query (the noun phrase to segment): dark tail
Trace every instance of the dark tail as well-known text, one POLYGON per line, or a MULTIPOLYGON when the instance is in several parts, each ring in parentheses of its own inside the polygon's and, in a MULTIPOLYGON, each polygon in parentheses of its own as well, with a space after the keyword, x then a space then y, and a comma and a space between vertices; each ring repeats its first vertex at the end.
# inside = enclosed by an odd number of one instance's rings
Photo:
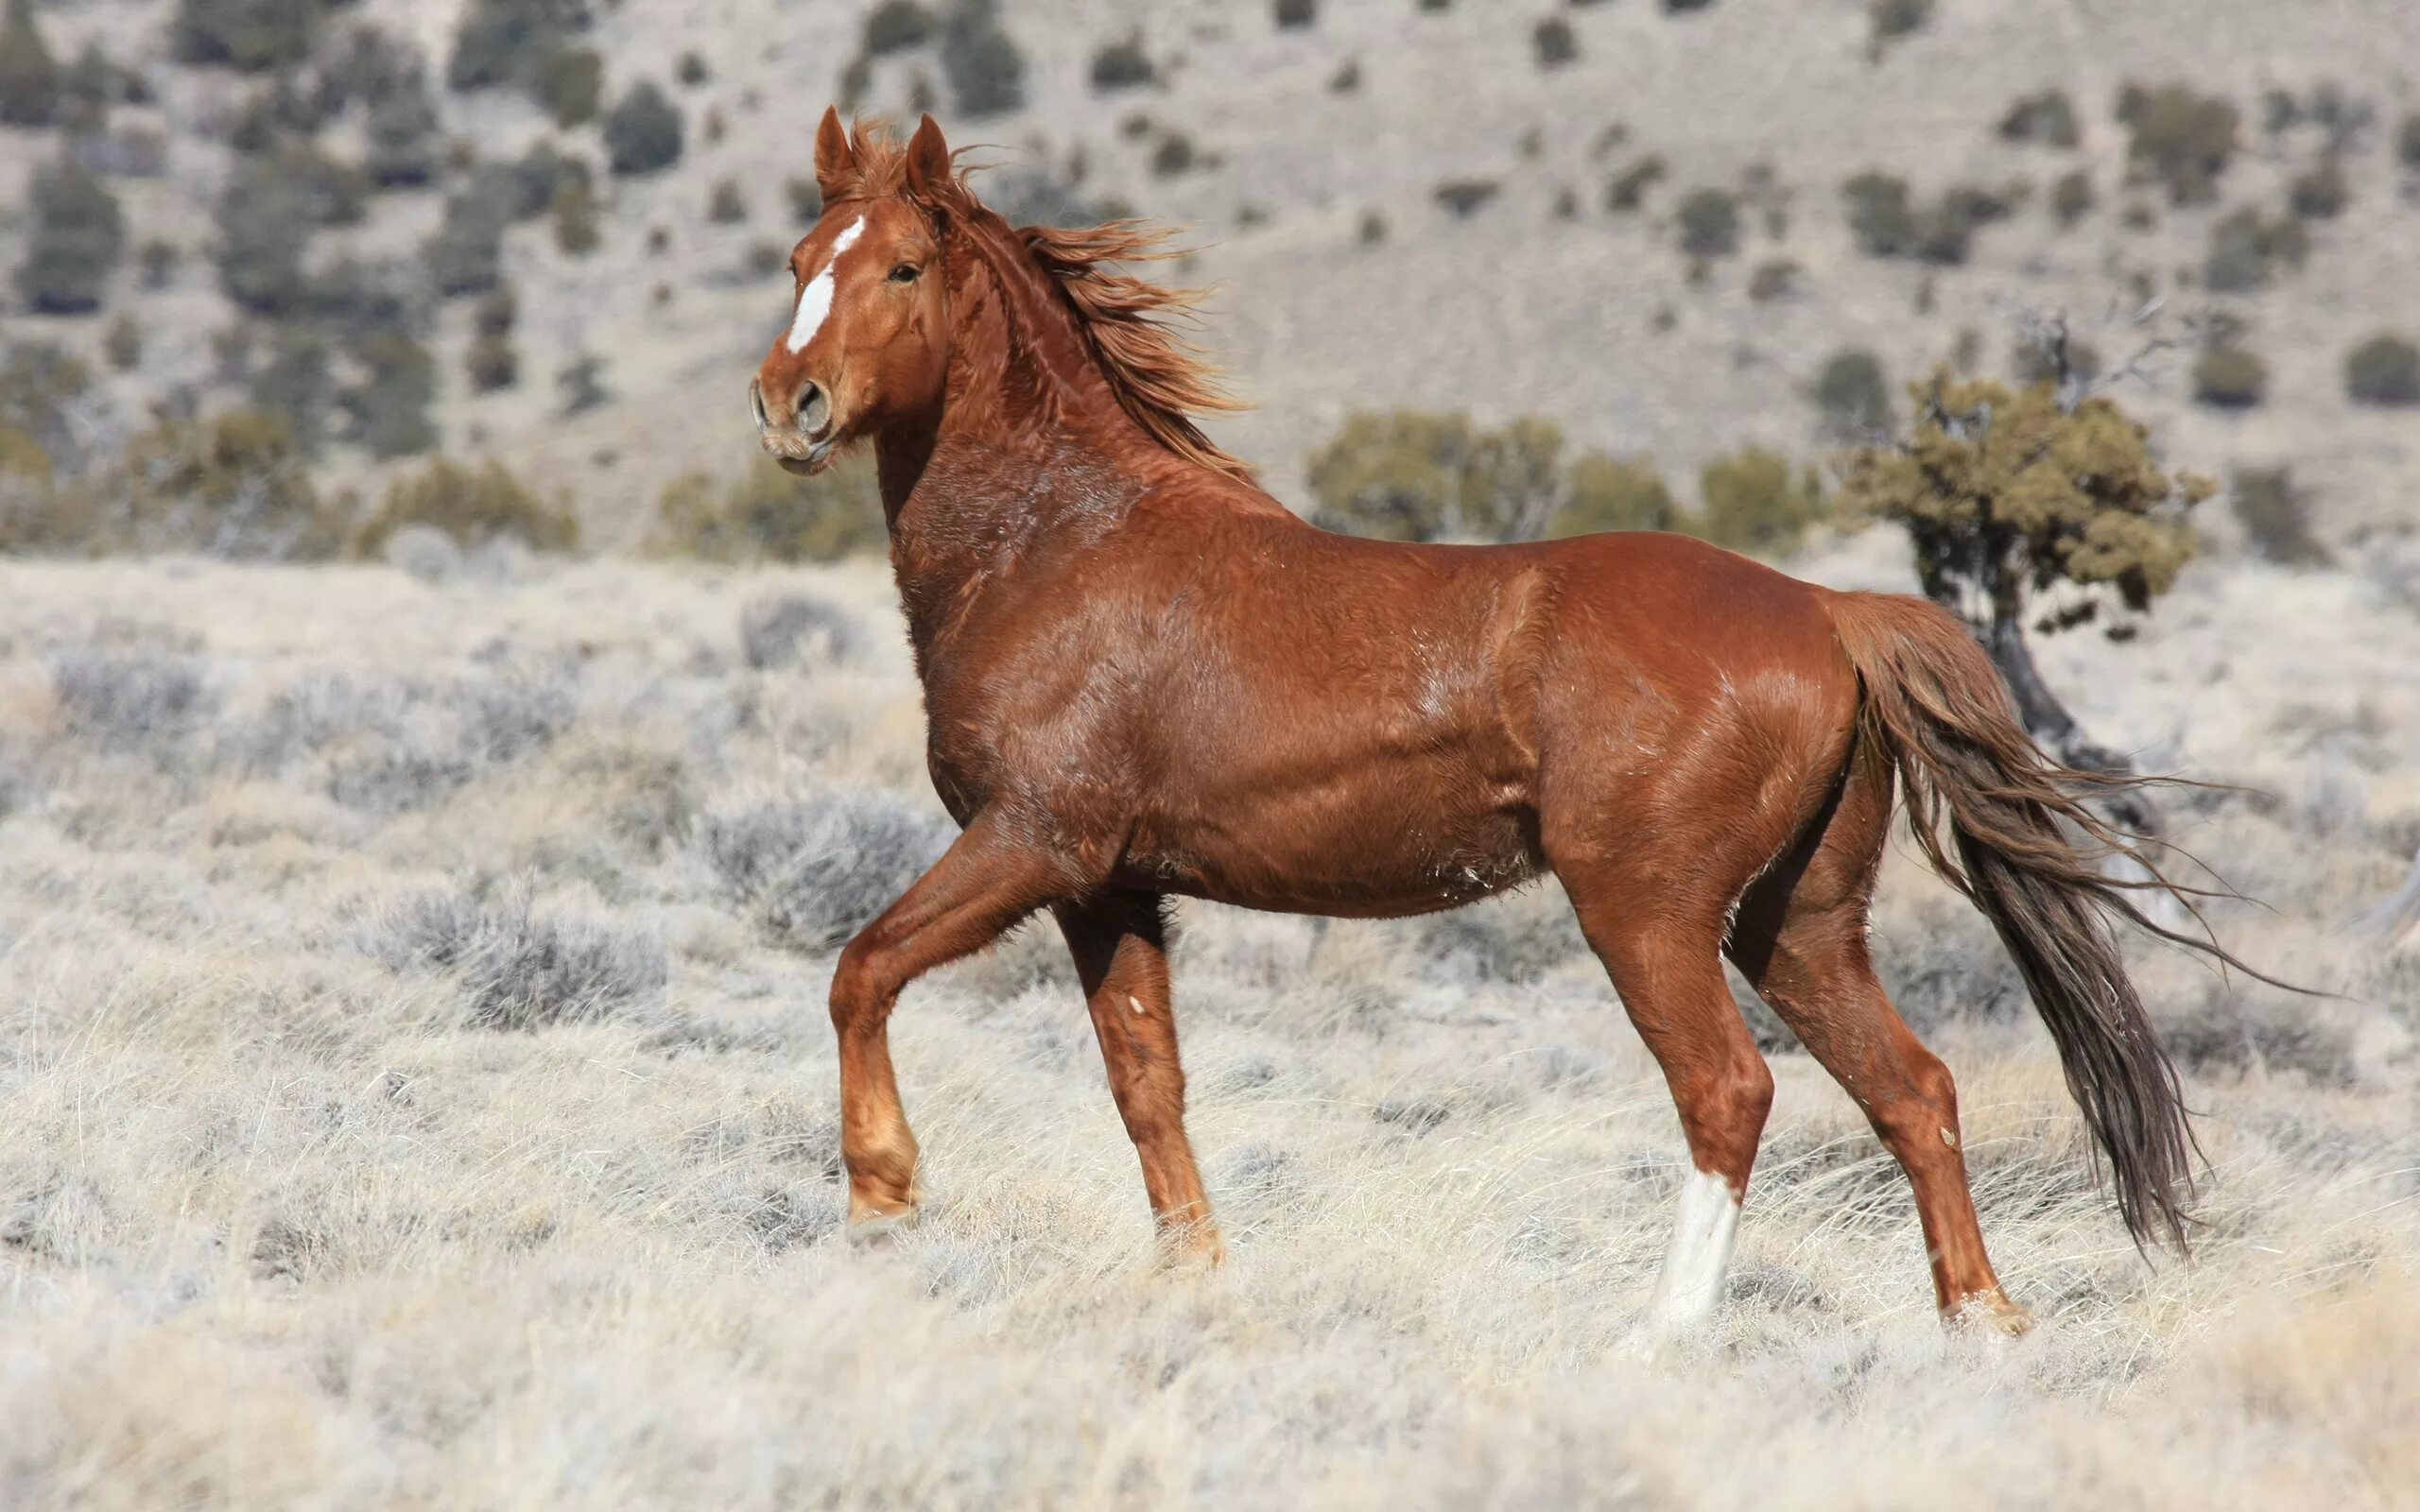
POLYGON ((2259 976, 2208 939, 2170 930, 2147 917, 2131 895, 2140 889, 2167 890, 2187 905, 2209 893, 2168 881, 2129 836, 2090 811, 2081 797, 2140 784, 2132 775, 2070 770, 2045 754, 2017 722, 2005 688, 1984 651, 1952 615, 1923 598, 1852 592, 1827 599, 1838 636, 1863 682, 1863 721, 1900 773, 1911 829, 1933 868, 1985 913, 2014 958, 2060 1053, 2068 1086, 2111 1168, 2120 1213, 2138 1245, 2161 1237, 2184 1250, 2195 1150, 2172 1061, 2156 1038, 2113 938, 2113 918, 2259 976), (2119 854, 2142 865, 2140 878, 2112 877, 2100 864, 2119 854))

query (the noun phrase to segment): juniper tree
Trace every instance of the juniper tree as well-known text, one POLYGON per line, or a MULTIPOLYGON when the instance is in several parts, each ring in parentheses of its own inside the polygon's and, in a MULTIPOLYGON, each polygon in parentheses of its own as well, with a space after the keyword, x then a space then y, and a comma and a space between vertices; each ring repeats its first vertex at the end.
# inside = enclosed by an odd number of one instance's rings
MULTIPOLYGON (((2002 673, 2028 731, 2067 765, 2082 769, 2127 771, 2125 758, 2093 743, 2038 673, 2027 632, 2054 633, 2101 619, 2116 605, 2139 613, 2169 590, 2194 550, 2188 512, 2217 488, 2207 477, 2162 471, 2151 455, 2147 428, 2072 374, 2063 326, 2049 332, 2054 376, 2014 392, 1995 380, 1957 378, 1945 369, 1908 387, 1915 417, 1910 434, 1895 446, 1868 448, 1852 458, 1842 495, 1844 508, 1898 523, 1909 531, 1924 593, 1966 621, 2002 673)), ((2145 804, 2132 803, 2118 817, 2139 831, 2156 830, 2156 815, 2145 804)))

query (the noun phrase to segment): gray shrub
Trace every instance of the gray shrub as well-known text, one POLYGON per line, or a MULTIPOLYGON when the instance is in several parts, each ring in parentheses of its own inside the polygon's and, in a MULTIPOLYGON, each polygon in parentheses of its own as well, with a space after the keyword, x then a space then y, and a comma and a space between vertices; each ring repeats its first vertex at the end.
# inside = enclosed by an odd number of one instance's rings
POLYGON ((194 659, 178 654, 141 650, 119 651, 77 646, 55 651, 44 660, 66 728, 71 734, 116 751, 139 748, 185 734, 213 710, 216 702, 194 659))
POLYGON ((707 815, 697 828, 700 850, 728 892, 779 936, 807 950, 822 950, 840 943, 890 903, 947 848, 952 827, 887 793, 826 788, 799 798, 767 800, 707 815))
POLYGON ((609 1016, 662 995, 669 977, 665 944, 649 932, 620 929, 575 914, 539 914, 524 891, 494 897, 494 889, 475 885, 410 894, 365 915, 354 922, 354 942, 362 952, 398 972, 434 972, 454 975, 463 990, 469 1021, 476 1026, 506 1030, 527 1030, 609 1016))
POLYGON ((440 800, 475 779, 487 767, 520 760, 543 749, 570 727, 579 713, 576 686, 569 669, 550 663, 532 668, 479 670, 448 679, 371 676, 328 667, 305 672, 273 696, 251 724, 226 736, 227 760, 259 774, 282 773, 313 761, 321 765, 325 791, 349 807, 385 813, 410 810, 440 800))
POLYGON ((799 664, 816 654, 835 663, 854 661, 860 646, 860 632, 855 620, 832 604, 805 593, 793 592, 760 595, 742 608, 739 634, 742 655, 749 667, 770 671, 799 664))

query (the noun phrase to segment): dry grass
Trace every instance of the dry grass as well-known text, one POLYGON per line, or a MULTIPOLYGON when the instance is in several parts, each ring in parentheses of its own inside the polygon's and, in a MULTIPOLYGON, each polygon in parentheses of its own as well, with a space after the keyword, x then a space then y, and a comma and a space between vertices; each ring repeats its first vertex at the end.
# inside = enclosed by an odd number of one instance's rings
MULTIPOLYGON (((1224 1271, 1167 1277, 1153 1267, 1139 1181, 1063 966, 1031 933, 911 990, 894 1039, 935 1200, 920 1227, 881 1250, 842 1239, 821 940, 929 831, 918 707, 885 582, 866 571, 725 575, 608 563, 422 581, 395 569, 253 570, 173 564, 0 569, 0 1504, 96 1507, 1618 1504, 2407 1506, 2420 1479, 2420 1134, 2414 1127, 2420 963, 2334 926, 2394 882, 2419 804, 2420 696, 2391 666, 2410 612, 2354 576, 2199 567, 2136 645, 2055 644, 2050 668, 2107 736, 2275 791, 2190 819, 2192 843, 2279 910, 2224 909, 2220 923, 2246 954, 2362 1002, 2233 994, 2172 957, 2145 957, 2149 992, 2187 1057, 2212 1173, 2198 1262, 2143 1263, 2094 1187, 2048 1047, 1960 905, 1896 863, 1877 931, 1910 1012, 1960 1074, 1985 1228, 2012 1288, 2046 1323, 2014 1347, 1936 1328, 1907 1190, 1836 1087, 1790 1050, 1726 1307, 1710 1338, 1652 1357, 1634 1345, 1682 1157, 1661 1082, 1544 891, 1444 921, 1358 927, 1187 908, 1179 972, 1198 1143, 1235 1250, 1224 1271)), ((1869 541, 1820 563, 1835 579, 1888 578, 1891 552, 1869 541)))

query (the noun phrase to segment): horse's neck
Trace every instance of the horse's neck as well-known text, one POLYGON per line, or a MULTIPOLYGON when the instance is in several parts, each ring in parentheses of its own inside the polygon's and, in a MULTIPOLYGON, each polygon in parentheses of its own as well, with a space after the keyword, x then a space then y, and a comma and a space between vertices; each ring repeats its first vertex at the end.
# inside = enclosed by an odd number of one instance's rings
POLYGON ((977 260, 974 279, 964 292, 941 410, 924 424, 898 428, 877 440, 877 462, 895 572, 921 665, 950 622, 978 594, 1015 576, 1009 569, 1039 553, 1076 550, 1114 526, 1173 461, 1123 411, 1080 332, 1046 281, 996 266, 1008 254, 996 249, 977 260))

